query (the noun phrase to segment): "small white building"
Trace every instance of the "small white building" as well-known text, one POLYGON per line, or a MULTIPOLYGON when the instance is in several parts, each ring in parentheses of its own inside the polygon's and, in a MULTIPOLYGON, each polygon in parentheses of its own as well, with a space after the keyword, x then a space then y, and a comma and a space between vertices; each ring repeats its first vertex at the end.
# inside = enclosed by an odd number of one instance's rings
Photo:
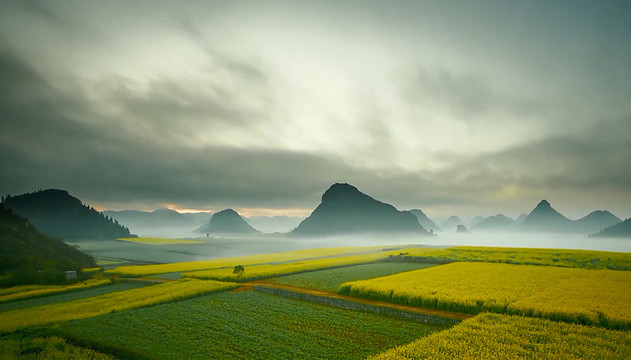
POLYGON ((67 279, 76 279, 77 277, 77 271, 65 271, 66 280, 67 279))

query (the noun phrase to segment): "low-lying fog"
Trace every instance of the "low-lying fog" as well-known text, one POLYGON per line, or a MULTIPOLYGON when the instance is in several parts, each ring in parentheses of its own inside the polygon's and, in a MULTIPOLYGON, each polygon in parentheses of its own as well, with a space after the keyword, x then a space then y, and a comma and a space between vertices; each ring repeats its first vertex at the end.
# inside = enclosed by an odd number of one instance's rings
POLYGON ((555 248, 631 252, 631 239, 617 238, 588 238, 584 236, 535 233, 496 232, 488 233, 467 233, 441 232, 436 235, 418 237, 407 235, 363 235, 310 238, 296 237, 284 234, 263 234, 239 237, 207 237, 181 236, 183 238, 194 238, 204 242, 200 244, 170 245, 146 245, 113 240, 105 241, 73 241, 75 245, 97 257, 103 258, 124 259, 132 263, 160 263, 203 260, 207 259, 303 249, 331 247, 382 245, 387 248, 400 245, 415 246, 458 246, 462 245, 481 246, 555 248))

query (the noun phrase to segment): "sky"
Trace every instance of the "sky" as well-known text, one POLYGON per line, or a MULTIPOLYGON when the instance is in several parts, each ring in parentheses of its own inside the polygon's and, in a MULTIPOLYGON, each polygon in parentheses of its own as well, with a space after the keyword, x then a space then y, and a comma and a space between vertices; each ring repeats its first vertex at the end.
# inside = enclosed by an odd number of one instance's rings
POLYGON ((404 209, 419 208, 434 217, 529 213, 543 197, 564 214, 575 219, 597 209, 607 209, 623 219, 631 214, 631 2, 585 1, 257 1, 89 2, 59 1, 0 1, 0 194, 14 194, 59 187, 100 209, 219 209, 231 207, 250 215, 308 215, 331 184, 345 181, 377 199, 404 209))

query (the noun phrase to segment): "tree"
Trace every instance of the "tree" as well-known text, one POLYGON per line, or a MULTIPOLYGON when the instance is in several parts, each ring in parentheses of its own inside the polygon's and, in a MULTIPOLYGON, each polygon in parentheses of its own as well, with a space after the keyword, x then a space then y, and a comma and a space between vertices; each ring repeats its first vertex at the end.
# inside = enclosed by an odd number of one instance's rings
POLYGON ((242 265, 238 265, 233 268, 233 274, 236 274, 237 276, 237 281, 240 280, 241 277, 244 272, 244 266, 242 265))

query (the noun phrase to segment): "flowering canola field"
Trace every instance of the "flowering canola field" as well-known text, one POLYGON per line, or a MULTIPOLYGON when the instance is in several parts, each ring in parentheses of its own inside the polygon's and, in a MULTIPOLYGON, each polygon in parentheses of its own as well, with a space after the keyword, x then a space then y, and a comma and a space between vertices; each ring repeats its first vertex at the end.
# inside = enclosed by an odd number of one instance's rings
POLYGON ((388 256, 388 252, 382 251, 382 247, 378 246, 371 247, 345 247, 314 249, 298 250, 266 254, 262 254, 197 261, 149 265, 120 266, 114 269, 104 271, 106 275, 116 275, 126 277, 134 277, 168 273, 175 272, 185 272, 224 268, 232 268, 237 265, 249 265, 274 263, 312 259, 321 257, 338 256, 367 253, 371 252, 380 254, 384 258, 388 256))
POLYGON ((212 292, 235 289, 238 285, 234 283, 198 280, 194 279, 185 279, 151 286, 111 293, 95 297, 22 309, 7 311, 0 314, 0 333, 13 331, 31 326, 49 324, 61 321, 91 317, 111 312, 148 306, 174 301, 212 292))
POLYGON ((370 360, 443 359, 552 359, 631 359, 631 337, 627 331, 608 330, 603 328, 555 322, 548 320, 486 313, 464 321, 451 329, 433 334, 406 345, 397 347, 375 356, 370 360))
POLYGON ((36 297, 44 296, 89 288, 109 284, 111 284, 111 281, 107 279, 91 279, 79 283, 68 285, 23 285, 5 289, 0 292, 0 303, 19 300, 36 297))
POLYGON ((401 249, 392 253, 398 260, 419 260, 449 262, 457 261, 470 262, 486 262, 531 265, 541 265, 576 268, 595 269, 631 270, 631 253, 585 250, 559 249, 524 248, 480 247, 462 246, 442 249, 438 248, 418 247, 401 249))
POLYGON ((485 263, 453 263, 444 265, 382 277, 345 283, 340 286, 339 292, 356 296, 427 308, 474 314, 486 311, 519 315, 532 316, 585 324, 596 324, 610 328, 631 329, 631 272, 607 270, 592 270, 539 266, 531 266, 485 263))
POLYGON ((182 276, 202 279, 210 279, 224 281, 244 281, 274 277, 303 272, 352 265, 368 263, 383 259, 383 253, 378 252, 366 254, 323 258, 317 259, 276 264, 269 264, 249 266, 245 266, 245 271, 240 277, 233 273, 233 268, 214 269, 210 270, 184 273, 182 276))

